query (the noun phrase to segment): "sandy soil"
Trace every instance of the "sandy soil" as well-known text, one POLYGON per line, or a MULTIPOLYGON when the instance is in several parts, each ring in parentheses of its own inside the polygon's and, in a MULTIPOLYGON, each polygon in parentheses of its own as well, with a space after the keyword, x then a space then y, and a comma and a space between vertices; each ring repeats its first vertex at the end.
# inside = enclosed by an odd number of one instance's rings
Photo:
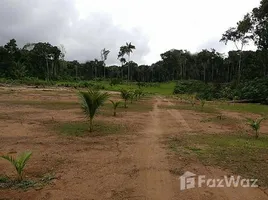
MULTIPOLYGON (((3 117, 0 121, 0 154, 14 154, 27 150, 33 151, 33 155, 26 169, 27 179, 35 178, 47 173, 54 173, 56 178, 48 185, 41 189, 18 190, 0 189, 0 199, 27 199, 92 200, 106 199, 111 200, 192 200, 208 200, 212 199, 221 200, 264 200, 268 198, 264 190, 257 188, 250 189, 240 188, 198 188, 181 191, 180 186, 179 174, 171 173, 173 169, 179 170, 183 173, 187 171, 210 177, 219 178, 231 173, 218 168, 204 166, 195 158, 187 160, 174 156, 164 143, 168 137, 184 133, 193 134, 200 134, 204 131, 214 133, 225 133, 239 127, 220 126, 214 123, 202 123, 201 120, 207 116, 189 111, 182 111, 171 109, 161 109, 160 106, 173 104, 169 100, 159 97, 148 100, 152 104, 153 110, 149 112, 128 112, 114 119, 106 116, 98 116, 98 120, 109 120, 134 127, 128 133, 99 137, 65 137, 50 130, 44 122, 52 118, 57 121, 80 121, 84 119, 77 109, 58 110, 54 111, 22 105, 14 105, 0 104, 0 113, 5 113, 10 117, 3 117)), ((18 99, 42 100, 46 99, 58 101, 78 101, 74 93, 48 91, 36 92, 32 89, 3 94, 0 96, 1 100, 18 99)), ((14 178, 14 169, 5 161, 0 159, 0 174, 5 174, 14 178)))

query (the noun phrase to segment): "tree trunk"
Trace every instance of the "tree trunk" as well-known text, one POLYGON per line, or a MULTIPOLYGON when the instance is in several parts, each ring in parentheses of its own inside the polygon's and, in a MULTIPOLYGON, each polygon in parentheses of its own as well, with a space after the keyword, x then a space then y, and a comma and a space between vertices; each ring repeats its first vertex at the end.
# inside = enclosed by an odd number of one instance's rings
POLYGON ((237 85, 240 83, 241 75, 241 66, 242 56, 242 52, 240 51, 239 59, 238 72, 237 85))
POLYGON ((212 63, 212 83, 214 80, 214 63, 212 63))
POLYGON ((106 78, 105 71, 105 62, 104 65, 104 80, 106 78))
POLYGON ((49 79, 49 70, 48 61, 46 57, 46 61, 47 73, 47 79, 49 82, 50 77, 49 79))
POLYGON ((130 74, 130 64, 129 66, 130 62, 130 55, 128 55, 128 80, 129 82, 130 74))
POLYGON ((77 65, 75 66, 76 70, 76 82, 78 79, 78 72, 77 65))
POLYGON ((203 65, 204 69, 204 73, 203 78, 204 82, 206 82, 206 64, 203 65))
POLYGON ((258 139, 259 135, 258 131, 256 130, 255 134, 255 138, 258 139))
POLYGON ((89 131, 92 132, 93 130, 93 120, 94 119, 90 118, 90 127, 89 131))

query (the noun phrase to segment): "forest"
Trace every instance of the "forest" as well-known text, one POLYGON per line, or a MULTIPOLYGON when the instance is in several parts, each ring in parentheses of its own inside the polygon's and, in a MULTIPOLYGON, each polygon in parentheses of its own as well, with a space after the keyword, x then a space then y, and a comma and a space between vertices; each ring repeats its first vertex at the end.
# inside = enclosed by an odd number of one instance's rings
POLYGON ((262 0, 259 7, 253 8, 251 12, 246 14, 237 24, 226 31, 219 42, 228 43, 233 43, 236 48, 225 55, 213 49, 204 49, 196 54, 183 49, 172 49, 161 54, 161 60, 149 65, 140 65, 131 59, 132 53, 135 53, 135 44, 127 43, 119 48, 118 59, 122 65, 107 66, 106 61, 110 51, 104 48, 100 53, 100 58, 81 63, 76 60, 70 61, 65 60, 65 51, 63 46, 54 46, 47 42, 30 43, 26 44, 21 48, 18 47, 15 39, 11 39, 8 43, 0 47, 0 78, 2 83, 8 80, 27 80, 66 81, 112 80, 135 82, 158 82, 179 81, 174 93, 186 92, 199 92, 200 88, 197 86, 205 84, 204 89, 205 93, 209 92, 212 95, 203 95, 204 98, 252 99, 259 101, 267 101, 268 89, 268 0, 262 0), (258 49, 255 51, 245 51, 243 47, 253 42, 258 49), (192 86, 191 91, 186 88, 192 86))

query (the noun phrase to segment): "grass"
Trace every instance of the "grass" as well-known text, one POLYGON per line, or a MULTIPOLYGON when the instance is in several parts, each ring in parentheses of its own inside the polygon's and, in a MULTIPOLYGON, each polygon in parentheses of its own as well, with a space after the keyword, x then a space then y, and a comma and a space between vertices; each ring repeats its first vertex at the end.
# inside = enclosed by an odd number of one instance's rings
POLYGON ((238 124, 241 122, 238 119, 224 116, 222 115, 216 115, 218 116, 206 118, 201 120, 200 122, 201 122, 205 123, 210 122, 221 125, 231 125, 238 124))
POLYGON ((219 108, 225 110, 241 112, 246 112, 258 114, 264 115, 268 115, 268 107, 267 105, 253 104, 247 103, 249 104, 233 104, 227 105, 229 104, 221 104, 216 106, 219 108))
POLYGON ((38 179, 34 180, 24 180, 20 182, 19 182, 8 177, 4 175, 0 175, 0 189, 21 189, 25 191, 31 188, 39 189, 51 183, 50 182, 56 177, 52 174, 45 174, 45 175, 38 179))
POLYGON ((91 134, 89 131, 89 123, 87 122, 67 122, 69 123, 64 122, 60 123, 59 121, 58 123, 53 125, 53 129, 65 136, 80 136, 80 137, 89 135, 90 136, 104 136, 114 134, 120 134, 126 131, 126 127, 122 125, 112 123, 108 122, 95 121, 94 123, 93 121, 93 131, 91 134))
POLYGON ((182 104, 167 106, 160 106, 160 108, 171 109, 185 110, 189 110, 198 112, 209 113, 218 113, 218 111, 215 107, 211 106, 206 106, 202 108, 201 106, 197 105, 193 106, 190 104, 184 103, 180 103, 182 104))
MULTIPOLYGON (((141 88, 145 93, 154 94, 169 95, 173 94, 173 91, 176 84, 175 82, 169 82, 165 83, 158 84, 160 85, 158 86, 153 86, 141 87, 141 88)), ((109 81, 102 81, 101 82, 97 82, 104 86, 106 90, 115 91, 119 91, 122 89, 130 90, 133 89, 139 89, 139 88, 136 83, 133 82, 127 83, 111 86, 109 81)))
MULTIPOLYGON (((127 104, 127 108, 124 108, 124 104, 122 99, 121 101, 123 102, 118 106, 117 111, 118 115, 119 114, 123 112, 147 112, 152 111, 153 108, 152 103, 149 102, 145 100, 141 100, 137 101, 134 100, 132 104, 129 101, 127 104)), ((106 102, 102 108, 101 106, 100 114, 108 115, 111 114, 112 116, 113 112, 113 107, 111 103, 107 102, 107 104, 106 102)))
POLYGON ((55 101, 37 101, 15 100, 0 100, 0 103, 10 105, 18 105, 31 106, 36 108, 40 108, 52 110, 72 109, 79 108, 79 102, 73 102, 55 101))
MULTIPOLYGON (((35 78, 28 80, 13 80, 1 79, 0 77, 0 83, 5 83, 15 85, 19 85, 23 84, 30 85, 41 86, 43 87, 48 86, 73 87, 77 88, 81 87, 90 86, 90 85, 96 88, 101 89, 112 91, 119 91, 122 89, 138 89, 138 86, 136 82, 128 82, 130 83, 125 82, 121 84, 111 86, 110 84, 110 80, 100 81, 82 81, 78 82, 72 81, 52 81, 48 82, 43 80, 33 79, 35 78)), ((151 85, 152 86, 140 87, 147 93, 154 94, 171 95, 173 92, 176 83, 174 80, 173 82, 161 83, 160 84, 156 83, 151 85)), ((151 83, 147 83, 148 86, 151 83)))
POLYGON ((169 145, 171 150, 172 150, 181 156, 190 157, 194 155, 205 165, 214 166, 219 166, 225 169, 230 169, 234 174, 241 175, 247 178, 255 178, 259 179, 258 184, 264 186, 268 186, 268 170, 267 166, 268 156, 267 154, 268 150, 268 136, 262 135, 260 139, 256 139, 252 136, 245 135, 241 134, 225 135, 186 135, 176 138, 172 138, 169 145))

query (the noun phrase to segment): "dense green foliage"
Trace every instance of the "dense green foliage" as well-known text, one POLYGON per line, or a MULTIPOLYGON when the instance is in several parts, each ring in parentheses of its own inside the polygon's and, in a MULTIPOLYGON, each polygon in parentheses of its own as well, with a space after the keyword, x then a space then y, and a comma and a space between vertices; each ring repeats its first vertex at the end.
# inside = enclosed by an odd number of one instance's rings
POLYGON ((131 43, 121 46, 119 50, 118 59, 121 63, 121 66, 106 66, 105 62, 110 51, 105 48, 101 50, 101 58, 81 63, 77 61, 66 61, 64 48, 41 42, 27 44, 21 48, 18 47, 15 39, 11 39, 8 43, 0 47, 0 82, 10 82, 38 85, 55 85, 55 81, 60 81, 59 86, 74 87, 88 87, 98 89, 108 89, 97 82, 104 80, 110 80, 110 86, 115 86, 123 83, 124 80, 136 82, 139 87, 148 86, 148 82, 157 86, 162 82, 180 80, 179 84, 175 87, 174 93, 197 93, 198 98, 207 99, 219 98, 238 99, 251 99, 258 102, 263 102, 267 101, 268 57, 268 0, 261 0, 259 7, 255 8, 233 27, 227 30, 222 36, 220 41, 226 43, 233 42, 237 49, 229 52, 227 57, 213 49, 209 50, 205 49, 199 52, 193 54, 186 50, 172 49, 161 54, 161 60, 151 65, 140 65, 130 60, 130 56, 136 47, 131 43), (253 41, 258 49, 255 51, 244 51, 244 46, 253 41), (187 83, 186 80, 194 80, 187 83))
POLYGON ((174 90, 174 94, 196 94, 198 99, 204 99, 209 100, 222 98, 232 100, 241 100, 245 99, 253 102, 268 103, 268 79, 264 78, 260 79, 256 78, 257 79, 246 81, 240 82, 236 87, 234 83, 227 83, 223 84, 215 83, 205 83, 201 81, 191 80, 193 81, 178 81, 178 82, 174 90))

